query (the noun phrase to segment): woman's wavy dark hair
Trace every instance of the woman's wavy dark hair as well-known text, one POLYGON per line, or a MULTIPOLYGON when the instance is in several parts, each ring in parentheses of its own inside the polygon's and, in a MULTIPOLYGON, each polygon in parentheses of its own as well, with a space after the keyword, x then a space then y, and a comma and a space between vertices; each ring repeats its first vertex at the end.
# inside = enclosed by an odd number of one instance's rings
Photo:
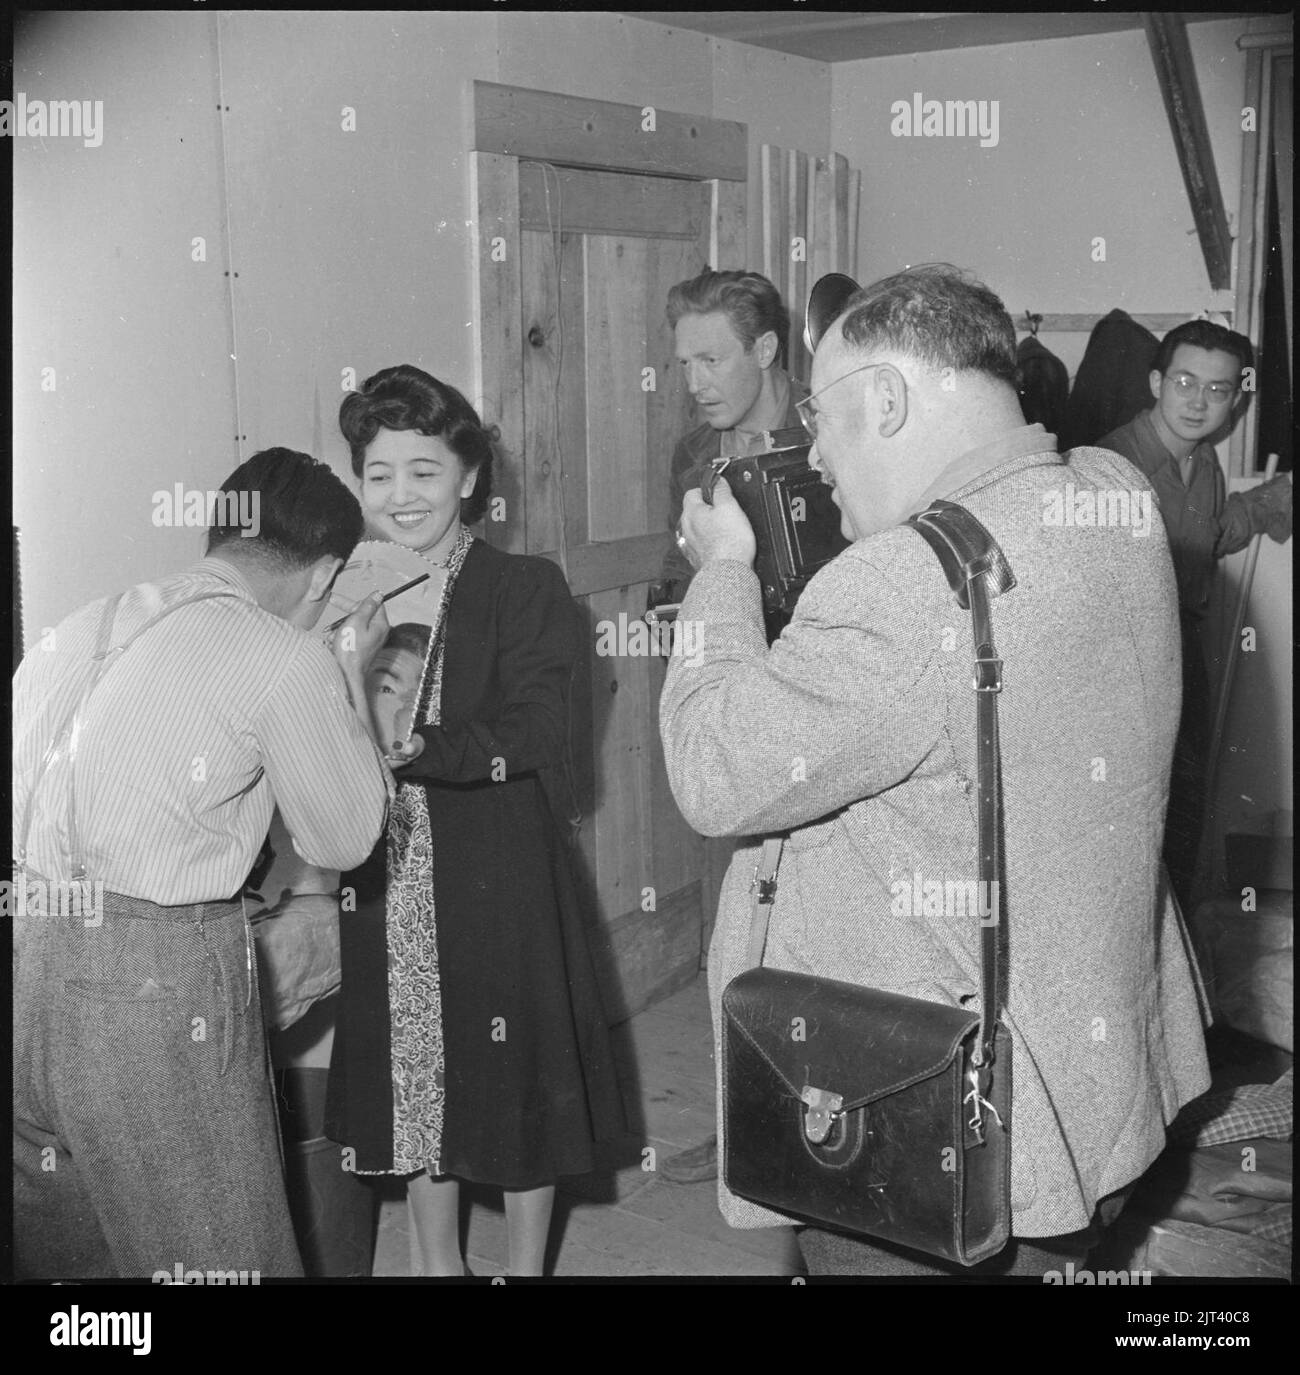
POLYGON ((340 406, 339 424, 350 447, 352 470, 359 479, 362 475, 365 453, 380 428, 398 431, 409 430, 442 440, 458 457, 466 470, 478 472, 473 492, 461 501, 461 523, 471 526, 485 515, 492 487, 492 466, 499 434, 495 426, 485 427, 474 409, 459 391, 411 364, 384 369, 365 380, 360 390, 347 395, 340 406))

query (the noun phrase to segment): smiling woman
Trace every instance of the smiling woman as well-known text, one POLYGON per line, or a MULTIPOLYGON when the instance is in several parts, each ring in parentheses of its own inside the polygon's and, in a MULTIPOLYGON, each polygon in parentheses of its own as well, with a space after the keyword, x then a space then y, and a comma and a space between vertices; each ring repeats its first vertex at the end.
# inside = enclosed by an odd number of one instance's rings
POLYGON ((444 561, 455 545, 463 524, 472 524, 483 516, 491 489, 492 434, 482 426, 461 394, 412 366, 404 365, 384 370, 367 379, 361 391, 347 396, 340 410, 340 425, 350 446, 353 472, 361 481, 361 500, 372 534, 416 550, 433 561, 444 561))
POLYGON ((582 634, 572 598, 558 566, 542 558, 507 555, 472 537, 465 527, 484 513, 490 488, 493 437, 459 391, 405 365, 378 373, 344 401, 340 416, 371 530, 446 570, 428 641, 392 634, 373 672, 378 740, 396 767, 399 785, 384 839, 366 866, 342 880, 361 900, 341 926, 342 983, 326 1120, 328 1136, 356 1150, 356 1172, 406 1175, 417 1252, 426 1275, 461 1274, 457 1192, 462 1179, 505 1189, 512 1275, 541 1274, 556 1178, 591 1170, 597 1141, 624 1133, 623 1114, 608 1035, 564 839, 574 812, 567 752, 570 689, 582 634))

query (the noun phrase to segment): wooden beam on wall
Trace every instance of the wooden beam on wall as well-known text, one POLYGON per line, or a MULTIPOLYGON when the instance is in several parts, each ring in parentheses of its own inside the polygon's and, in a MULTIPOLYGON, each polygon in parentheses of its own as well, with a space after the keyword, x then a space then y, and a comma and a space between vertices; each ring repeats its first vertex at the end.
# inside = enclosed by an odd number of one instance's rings
MULTIPOLYGON (((1090 333, 1105 316, 1097 313, 1035 314, 1034 318, 1040 334, 1063 333, 1090 333)), ((1178 313, 1137 313, 1129 311, 1129 316, 1136 323, 1158 334, 1162 334, 1194 318, 1190 312, 1178 313)), ((1023 333, 1028 332, 1030 327, 1025 314, 1012 317, 1017 331, 1023 333)), ((1233 317, 1231 311, 1219 312, 1231 323, 1233 317)))
POLYGON ((707 203, 701 196, 692 201, 682 195, 681 181, 630 177, 624 174, 557 166, 534 161, 522 161, 518 170, 521 227, 550 233, 616 235, 699 240, 707 212, 707 203))
MULTIPOLYGON (((1267 150, 1268 108, 1264 101, 1266 56, 1259 48, 1248 51, 1246 84, 1243 105, 1256 111, 1256 121, 1242 133, 1242 166, 1238 221, 1235 328, 1248 337, 1258 349, 1259 331, 1256 310, 1260 236, 1256 229, 1265 198, 1260 187, 1261 149, 1267 150)), ((1254 456, 1259 407, 1252 404, 1230 434, 1228 476, 1242 476, 1247 467, 1247 454, 1254 456)))
POLYGON ((746 188, 744 184, 717 178, 713 183, 712 207, 713 218, 710 238, 711 264, 716 271, 736 270, 745 267, 747 251, 746 222, 746 188))
MULTIPOLYGON (((572 594, 577 597, 653 581, 659 577, 664 557, 671 546, 672 535, 666 531, 611 540, 590 542, 570 547, 567 551, 568 579, 572 594)), ((557 548, 537 552, 560 565, 561 557, 557 548)))
POLYGON ((1282 295, 1284 304, 1289 364, 1294 362, 1293 337, 1294 284, 1293 265, 1294 250, 1293 227, 1293 181, 1294 163, 1293 60, 1291 54, 1277 54, 1273 61, 1272 147, 1280 249, 1279 264, 1282 275, 1282 295))
POLYGON ((578 166, 700 180, 715 179, 744 182, 747 177, 747 126, 742 123, 695 116, 654 108, 652 114, 642 107, 581 98, 475 80, 473 84, 474 150, 578 166))
POLYGON ((1212 289, 1227 290, 1231 283, 1231 238, 1186 31, 1181 16, 1166 12, 1143 12, 1143 20, 1212 289))
POLYGON ((480 413, 499 426, 508 460, 496 467, 494 496, 505 500, 505 521, 487 519, 482 526, 485 541, 511 552, 525 552, 527 499, 520 460, 524 442, 522 348, 520 336, 522 300, 518 165, 513 159, 491 154, 470 154, 472 228, 469 243, 474 324, 473 355, 475 367, 474 383, 480 413))

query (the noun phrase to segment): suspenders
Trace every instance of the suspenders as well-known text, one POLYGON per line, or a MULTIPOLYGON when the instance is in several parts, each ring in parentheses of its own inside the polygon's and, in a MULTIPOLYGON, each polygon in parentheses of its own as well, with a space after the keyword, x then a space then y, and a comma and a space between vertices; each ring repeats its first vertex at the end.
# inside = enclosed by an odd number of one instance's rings
POLYGON ((169 615, 185 606, 219 597, 239 597, 238 592, 224 590, 202 593, 180 600, 156 614, 119 645, 109 645, 121 594, 108 600, 101 617, 95 647, 87 666, 86 680, 71 712, 49 743, 28 791, 16 861, 17 866, 26 869, 28 839, 37 792, 47 772, 62 753, 67 759, 67 824, 72 880, 85 880, 86 873, 76 821, 74 768, 85 708, 95 689, 123 652, 142 635, 169 615))

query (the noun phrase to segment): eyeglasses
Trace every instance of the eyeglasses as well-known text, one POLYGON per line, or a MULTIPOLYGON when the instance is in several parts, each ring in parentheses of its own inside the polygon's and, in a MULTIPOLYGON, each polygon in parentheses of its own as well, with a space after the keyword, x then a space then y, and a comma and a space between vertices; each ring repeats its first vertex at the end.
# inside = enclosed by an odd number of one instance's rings
POLYGON ((813 409, 812 404, 816 399, 838 383, 858 373, 883 365, 883 362, 874 362, 859 366, 843 374, 810 396, 796 403, 796 410, 806 430, 812 439, 816 440, 819 411, 813 409))
POLYGON ((1203 394, 1208 400, 1217 404, 1227 403, 1234 397, 1239 389, 1237 384, 1221 381, 1210 382, 1202 384, 1192 375, 1185 373, 1162 375, 1171 382, 1180 398, 1184 399, 1201 398, 1203 394))

